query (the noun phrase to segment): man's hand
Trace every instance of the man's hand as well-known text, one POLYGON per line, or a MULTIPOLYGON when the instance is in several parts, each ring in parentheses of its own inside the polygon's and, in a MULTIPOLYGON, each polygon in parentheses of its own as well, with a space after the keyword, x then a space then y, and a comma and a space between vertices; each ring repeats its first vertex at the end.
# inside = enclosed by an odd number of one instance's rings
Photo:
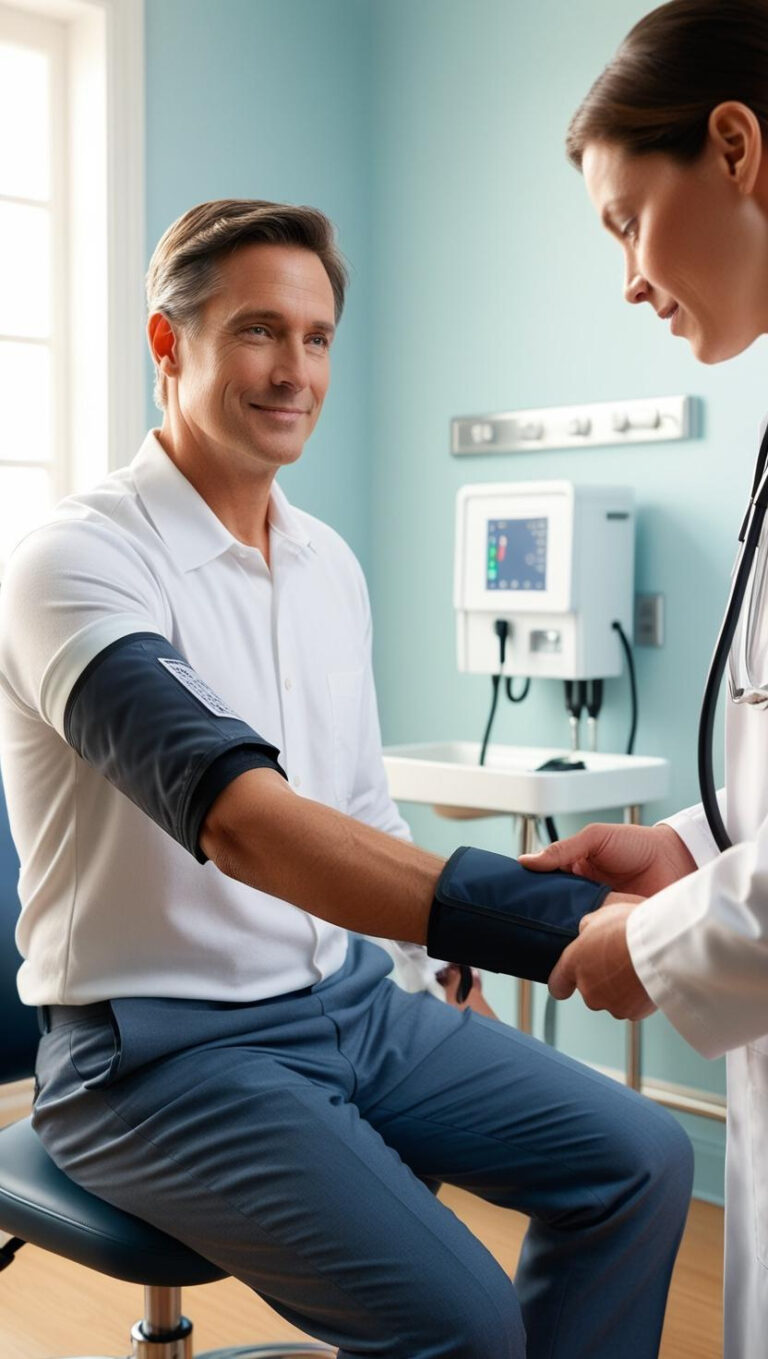
POLYGON ((696 869, 697 865, 684 843, 672 828, 666 825, 647 827, 612 823, 604 824, 596 823, 586 827, 575 835, 551 845, 535 855, 521 855, 519 861, 526 869, 548 872, 559 869, 609 885, 617 892, 637 894, 644 897, 652 895, 696 869))
POLYGON ((565 999, 578 989, 587 1007, 593 1010, 607 1010, 614 1018, 637 1020, 647 1017, 656 1009, 634 970, 627 945, 626 928, 628 916, 643 902, 641 897, 611 894, 600 909, 582 918, 579 937, 564 951, 548 979, 549 992, 557 999, 565 999))

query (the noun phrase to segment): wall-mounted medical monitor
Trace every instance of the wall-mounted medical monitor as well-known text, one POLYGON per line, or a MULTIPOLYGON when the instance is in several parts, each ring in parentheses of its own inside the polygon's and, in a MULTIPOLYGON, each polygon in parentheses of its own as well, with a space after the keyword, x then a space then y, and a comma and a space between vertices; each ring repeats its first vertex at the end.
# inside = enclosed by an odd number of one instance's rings
POLYGON ((504 664, 505 674, 557 678, 595 678, 621 674, 623 655, 613 623, 619 621, 628 637, 632 628, 634 533, 633 497, 630 488, 578 484, 556 479, 536 482, 479 483, 462 487, 457 493, 454 592, 459 670, 475 673, 499 674, 500 650, 496 621, 506 619, 509 625, 504 664))
POLYGON ((574 504, 573 487, 568 483, 556 481, 548 483, 489 484, 462 488, 458 493, 454 604, 459 608, 498 611, 503 597, 505 614, 518 609, 525 611, 562 611, 570 608, 574 504))
POLYGON ((487 525, 486 581, 488 590, 546 591, 548 519, 544 516, 533 518, 507 519, 489 519, 487 525))

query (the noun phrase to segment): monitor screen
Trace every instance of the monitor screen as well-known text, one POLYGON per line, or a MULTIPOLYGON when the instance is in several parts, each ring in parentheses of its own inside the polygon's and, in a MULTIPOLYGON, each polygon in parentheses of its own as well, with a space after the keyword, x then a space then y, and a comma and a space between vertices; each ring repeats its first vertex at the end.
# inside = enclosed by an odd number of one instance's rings
POLYGON ((546 591, 548 518, 541 517, 522 519, 492 519, 488 521, 487 539, 486 586, 488 590, 546 591))

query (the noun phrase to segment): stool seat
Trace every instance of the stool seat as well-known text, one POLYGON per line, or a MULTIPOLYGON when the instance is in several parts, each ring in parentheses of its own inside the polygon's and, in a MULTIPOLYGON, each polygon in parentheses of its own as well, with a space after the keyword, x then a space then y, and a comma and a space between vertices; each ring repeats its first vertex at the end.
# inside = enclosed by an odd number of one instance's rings
POLYGON ((225 1272, 165 1233, 112 1206, 75 1184, 51 1160, 27 1118, 0 1130, 0 1230, 115 1278, 151 1287, 178 1287, 207 1283, 227 1277, 225 1272))

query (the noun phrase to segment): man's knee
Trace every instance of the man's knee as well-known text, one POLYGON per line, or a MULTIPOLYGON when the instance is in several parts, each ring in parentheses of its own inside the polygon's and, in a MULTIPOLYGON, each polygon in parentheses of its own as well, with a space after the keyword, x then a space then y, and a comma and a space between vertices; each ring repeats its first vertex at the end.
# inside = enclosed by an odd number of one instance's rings
POLYGON ((414 1334, 406 1344, 409 1359, 415 1354, 428 1356, 432 1359, 525 1359, 526 1339, 518 1299, 512 1283, 499 1267, 498 1277, 479 1286, 474 1278, 468 1277, 450 1290, 450 1302, 444 1297, 425 1298, 425 1307, 420 1318, 418 1339, 414 1334))
POLYGON ((638 1211, 653 1215, 660 1229, 674 1235, 684 1222, 690 1200, 693 1181, 693 1152, 689 1138, 671 1114, 645 1101, 645 1108, 639 1107, 624 1149, 629 1158, 627 1169, 630 1181, 628 1196, 626 1181, 622 1189, 621 1177, 617 1180, 618 1198, 634 1205, 638 1211))
POLYGON ((693 1185, 694 1162, 692 1145, 689 1138, 680 1125, 672 1116, 664 1111, 662 1120, 657 1126, 656 1154, 648 1157, 657 1192, 671 1214, 685 1215, 689 1204, 693 1185))

